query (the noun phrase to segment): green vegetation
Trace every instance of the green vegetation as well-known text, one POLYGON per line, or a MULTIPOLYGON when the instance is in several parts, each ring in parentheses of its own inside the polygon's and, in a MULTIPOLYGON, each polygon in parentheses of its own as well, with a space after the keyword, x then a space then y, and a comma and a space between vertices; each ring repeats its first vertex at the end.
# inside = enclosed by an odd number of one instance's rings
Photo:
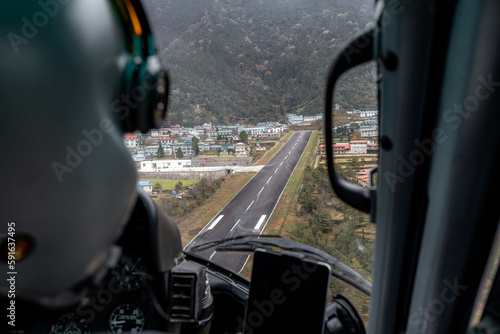
POLYGON ((157 183, 154 183, 153 187, 153 191, 157 192, 161 192, 162 190, 162 186, 159 182, 155 182, 157 183))
POLYGON ((180 147, 179 147, 176 153, 176 157, 177 159, 181 159, 185 156, 184 155, 180 147))
POLYGON ((175 189, 175 190, 179 191, 182 190, 183 186, 183 184, 180 180, 177 184, 176 182, 175 189))
POLYGON ((197 207, 201 206, 214 194, 216 190, 220 188, 222 181, 221 179, 210 181, 202 178, 187 194, 186 192, 181 200, 174 197, 163 197, 158 200, 158 204, 162 210, 170 215, 175 219, 180 218, 197 207))
POLYGON ((193 136, 191 143, 193 151, 194 151, 195 156, 198 156, 199 154, 199 148, 198 144, 199 140, 198 138, 193 136))
POLYGON ((157 153, 158 158, 163 158, 165 155, 165 153, 162 145, 159 145, 159 147, 157 153))
POLYGON ((246 143, 248 139, 248 135, 246 131, 244 130, 242 130, 239 135, 239 139, 243 142, 246 143))
MULTIPOLYGON (((330 254, 360 273, 366 278, 370 279, 373 267, 373 241, 374 225, 370 223, 368 215, 352 208, 338 199, 331 188, 326 168, 321 163, 316 169, 308 165, 305 169, 302 180, 302 187, 299 194, 298 200, 301 205, 299 210, 306 223, 298 223, 288 228, 288 233, 292 239, 313 246, 330 254)), ((369 298, 351 287, 334 279, 331 289, 332 295, 341 294, 348 297, 357 307, 361 314, 368 315, 369 298)), ((340 166, 336 166, 337 171, 343 179, 348 177, 340 166)))
MULTIPOLYGON (((314 132, 304 153, 287 185, 266 229, 266 233, 277 233, 286 235, 292 239, 312 246, 329 253, 354 269, 370 281, 373 264, 373 245, 375 226, 369 222, 368 215, 353 209, 338 199, 332 190, 324 163, 319 163, 317 168, 310 166, 313 160, 315 147, 319 140, 318 132, 314 132)), ((342 294, 350 298, 366 321, 368 313, 369 298, 351 287, 337 280, 332 280, 331 295, 342 294)), ((353 159, 349 157, 348 161, 344 162, 342 167, 336 163, 336 170, 343 179, 350 180, 354 177, 357 169, 364 167, 360 157, 353 159)))
MULTIPOLYGON (((282 136, 271 148, 264 151, 258 151, 254 150, 250 153, 254 158, 254 159, 251 165, 265 165, 286 143, 290 138, 293 135, 294 131, 289 131, 282 136)), ((253 144, 257 143, 255 140, 253 144)))
MULTIPOLYGON (((194 125, 209 121, 216 124, 257 123, 261 121, 285 121, 287 113, 307 115, 323 112, 323 98, 326 74, 335 53, 341 49, 349 38, 373 20, 371 0, 337 1, 333 3, 329 0, 296 0, 277 5, 272 1, 247 2, 243 1, 174 1, 152 0, 145 3, 151 18, 153 27, 161 27, 156 35, 158 46, 173 78, 169 106, 169 122, 173 124, 194 125), (200 105, 193 113, 193 105, 200 105)), ((340 104, 340 112, 347 109, 375 109, 375 65, 358 66, 350 72, 348 79, 341 78, 336 89, 335 102, 340 104)))
POLYGON ((182 217, 177 217, 176 219, 181 235, 183 245, 185 245, 220 211, 243 187, 256 173, 254 172, 247 173, 237 173, 231 174, 222 180, 221 187, 207 200, 203 206, 200 206, 190 211, 186 211, 182 217))
POLYGON ((180 182, 185 187, 186 187, 197 184, 197 183, 201 181, 195 180, 180 180, 156 179, 142 179, 139 181, 151 181, 154 185, 159 184, 161 188, 159 189, 163 191, 169 190, 173 190, 176 189, 176 184, 180 182))

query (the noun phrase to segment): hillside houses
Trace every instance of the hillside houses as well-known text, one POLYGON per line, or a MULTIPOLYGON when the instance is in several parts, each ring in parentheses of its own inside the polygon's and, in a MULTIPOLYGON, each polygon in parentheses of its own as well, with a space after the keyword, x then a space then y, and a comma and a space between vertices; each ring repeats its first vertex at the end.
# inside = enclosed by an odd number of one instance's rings
POLYGON ((192 143, 193 138, 198 138, 198 148, 200 153, 207 151, 217 151, 223 154, 233 154, 237 156, 248 156, 250 149, 248 145, 240 142, 239 136, 242 131, 246 132, 249 140, 254 139, 280 137, 288 130, 288 126, 275 122, 258 123, 256 127, 248 127, 239 125, 229 126, 206 123, 192 127, 183 127, 180 125, 173 125, 167 128, 153 129, 147 134, 132 133, 124 135, 124 142, 132 155, 144 156, 145 158, 157 157, 160 145, 162 146, 165 157, 175 157, 179 149, 180 149, 184 157, 190 157, 194 155, 194 149, 192 143))
MULTIPOLYGON (((378 154, 378 143, 374 140, 352 140, 347 143, 338 143, 334 144, 332 148, 335 155, 352 154, 378 154)), ((326 146, 326 144, 319 145, 319 152, 322 156, 326 154, 326 146)))
POLYGON ((324 119, 323 118, 324 114, 322 113, 318 113, 317 115, 311 116, 307 116, 292 114, 288 114, 288 121, 291 125, 292 124, 309 123, 315 121, 324 119))

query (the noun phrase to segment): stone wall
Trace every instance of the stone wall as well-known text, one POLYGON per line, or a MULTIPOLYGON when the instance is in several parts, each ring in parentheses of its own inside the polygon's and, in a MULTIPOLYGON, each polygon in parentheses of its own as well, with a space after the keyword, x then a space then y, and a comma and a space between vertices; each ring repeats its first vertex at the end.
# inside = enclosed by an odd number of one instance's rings
POLYGON ((221 170, 217 171, 206 171, 200 172, 186 171, 152 172, 138 172, 139 179, 160 179, 183 180, 200 180, 204 178, 206 179, 213 180, 223 178, 229 174, 227 170, 221 170))
POLYGON ((233 166, 233 164, 240 166, 247 166, 253 161, 253 157, 245 157, 223 158, 219 158, 213 157, 215 158, 195 158, 191 159, 192 161, 192 165, 196 167, 203 165, 204 162, 207 167, 224 166, 233 166))

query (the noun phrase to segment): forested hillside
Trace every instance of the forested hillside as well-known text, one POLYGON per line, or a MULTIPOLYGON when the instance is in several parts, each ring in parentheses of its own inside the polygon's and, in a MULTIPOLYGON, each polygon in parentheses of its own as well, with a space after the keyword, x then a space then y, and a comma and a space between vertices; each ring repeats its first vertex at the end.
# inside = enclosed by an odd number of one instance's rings
MULTIPOLYGON (((191 125, 210 121, 219 124, 231 124, 238 123, 255 124, 261 121, 284 121, 287 113, 310 115, 322 112, 325 81, 327 71, 335 53, 345 41, 357 31, 364 28, 372 19, 372 0, 264 0, 257 1, 231 0, 145 0, 147 10, 151 19, 157 45, 171 76, 170 122, 191 125)), ((344 109, 375 109, 374 66, 358 68, 353 75, 339 85, 336 100, 344 109)))

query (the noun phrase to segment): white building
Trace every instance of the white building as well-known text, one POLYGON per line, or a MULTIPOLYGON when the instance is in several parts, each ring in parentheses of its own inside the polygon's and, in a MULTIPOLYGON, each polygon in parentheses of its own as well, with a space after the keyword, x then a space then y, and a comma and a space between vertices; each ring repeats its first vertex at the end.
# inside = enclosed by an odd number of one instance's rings
POLYGON ((252 137, 260 137, 266 132, 266 128, 264 127, 255 127, 251 128, 248 128, 249 135, 252 137))
POLYGON ((361 117, 371 117, 378 116, 378 111, 363 111, 357 110, 353 112, 361 117))
MULTIPOLYGON (((144 153, 142 153, 146 156, 157 156, 159 146, 147 146, 145 147, 144 148, 144 153)), ((139 152, 138 153, 139 155, 139 152)))
POLYGON ((350 153, 353 154, 366 154, 367 152, 367 140, 353 140, 349 142, 350 146, 350 153))
POLYGON ((171 160, 167 160, 145 161, 141 161, 139 168, 141 172, 159 172, 174 169, 181 169, 187 166, 191 166, 191 160, 171 160))
POLYGON ((364 137, 374 137, 378 136, 378 128, 376 127, 370 127, 366 128, 360 128, 361 136, 364 137))
POLYGON ((246 149, 246 145, 243 143, 237 143, 235 146, 235 155, 245 155, 247 154, 246 149))
POLYGON ((127 134, 125 135, 124 136, 124 142, 126 147, 129 148, 136 148, 138 145, 138 138, 137 134, 127 134))
POLYGON ((149 195, 151 195, 152 191, 152 189, 153 183, 150 181, 138 181, 137 183, 137 187, 143 190, 149 195))

